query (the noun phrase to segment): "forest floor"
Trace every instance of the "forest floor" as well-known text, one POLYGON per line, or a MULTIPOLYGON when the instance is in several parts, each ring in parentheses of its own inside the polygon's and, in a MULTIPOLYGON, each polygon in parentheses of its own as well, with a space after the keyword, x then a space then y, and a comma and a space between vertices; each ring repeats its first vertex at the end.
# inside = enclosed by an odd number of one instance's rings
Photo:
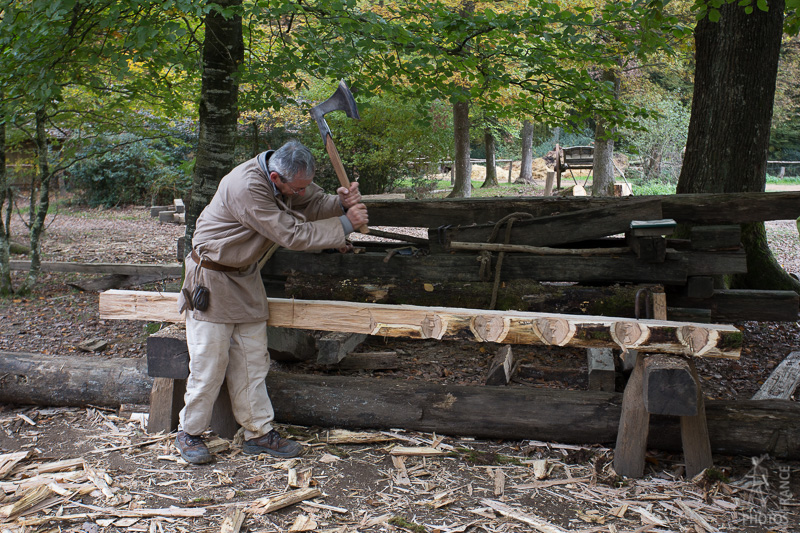
MULTIPOLYGON (((451 532, 476 531, 800 531, 800 463, 769 458, 715 456, 715 470, 693 481, 683 478, 682 456, 649 450, 646 476, 641 480, 619 479, 611 469, 612 449, 591 443, 581 446, 536 441, 487 441, 397 430, 366 432, 374 442, 356 443, 356 435, 343 435, 337 443, 326 429, 279 426, 307 445, 303 457, 289 461, 243 455, 238 444, 224 441, 214 464, 197 468, 181 461, 172 444, 173 436, 147 435, 142 414, 147 406, 117 412, 95 407, 80 408, 0 405, 0 531, 147 532, 237 531, 221 528, 224 518, 237 509, 246 511, 243 532, 293 531, 366 532, 376 531, 451 532), (269 498, 305 487, 320 489, 322 496, 267 513, 269 498), (22 493, 30 495, 39 482, 41 503, 17 517, 13 505, 22 493), (435 446, 438 454, 427 457, 402 455, 402 447, 435 446), (74 465, 52 464, 75 459, 74 465)), ((110 358, 144 358, 147 331, 141 322, 99 320, 96 294, 71 287, 91 275, 45 273, 32 296, 0 300, 0 351, 110 358), (103 339, 109 344, 102 353, 84 353, 78 346, 89 339, 103 339)), ((104 209, 62 209, 49 224, 43 244, 44 260, 116 263, 175 263, 175 244, 184 227, 159 224, 144 208, 104 209)), ((702 361, 699 366, 708 398, 749 399, 785 356, 800 347, 800 323, 736 323, 745 333, 745 344, 740 361, 702 361)), ((472 344, 389 341, 407 363, 382 375, 403 379, 465 384, 479 384, 493 354, 472 344)), ((800 273, 800 242, 794 220, 767 223, 770 246, 787 271, 800 273)), ((568 351, 533 350, 522 355, 527 362, 569 370, 568 375, 585 376, 585 356, 568 351)), ((517 381, 509 386, 583 388, 585 381, 517 381)), ((175 279, 144 288, 176 291, 175 279)), ((294 371, 326 371, 306 363, 294 371)), ((15 219, 11 233, 21 234, 21 223, 15 219)), ((13 274, 17 284, 23 273, 13 274)))

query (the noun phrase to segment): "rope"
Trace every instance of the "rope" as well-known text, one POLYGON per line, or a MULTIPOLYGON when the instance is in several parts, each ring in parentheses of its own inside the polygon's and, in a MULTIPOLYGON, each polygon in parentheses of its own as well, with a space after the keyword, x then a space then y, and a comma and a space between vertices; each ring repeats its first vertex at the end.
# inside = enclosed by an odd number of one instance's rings
MULTIPOLYGON (((518 220, 529 220, 536 217, 528 213, 517 212, 506 216, 496 223, 490 236, 487 242, 491 243, 494 242, 504 224, 506 228, 504 239, 504 244, 510 244, 511 233, 514 222, 518 220)), ((495 275, 491 299, 489 306, 490 311, 495 308, 500 283, 502 266, 505 254, 505 251, 500 251, 495 269, 495 275)), ((491 253, 485 251, 481 253, 481 275, 485 274, 484 263, 484 254, 488 254, 488 260, 489 268, 491 265, 491 253)))

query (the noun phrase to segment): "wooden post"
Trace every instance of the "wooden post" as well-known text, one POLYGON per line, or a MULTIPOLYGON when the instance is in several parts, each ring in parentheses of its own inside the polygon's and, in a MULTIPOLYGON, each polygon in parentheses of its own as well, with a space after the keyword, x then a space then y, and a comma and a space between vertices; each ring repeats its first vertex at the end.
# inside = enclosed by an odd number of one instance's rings
POLYGON ((513 158, 509 163, 508 179, 508 183, 512 183, 512 176, 513 162, 513 158))
POLYGON ((498 351, 490 366, 485 382, 486 385, 507 385, 511 379, 513 368, 513 356, 511 346, 503 346, 498 351))
POLYGON ((615 450, 614 469, 620 475, 628 477, 641 477, 644 472, 646 449, 649 426, 650 415, 647 411, 643 399, 643 376, 644 364, 643 357, 638 357, 633 371, 624 392, 620 419, 615 450))
POLYGON ((184 404, 184 397, 186 383, 186 379, 174 379, 162 377, 155 377, 153 383, 150 400, 150 409, 147 429, 149 433, 156 433, 160 432, 169 433, 177 428, 179 413, 184 404))
POLYGON ((553 191, 553 187, 555 176, 555 171, 548 171, 546 175, 546 182, 544 192, 544 196, 551 196, 553 191))
POLYGON ((688 362, 692 376, 698 384, 697 391, 697 416, 680 416, 681 435, 686 473, 686 477, 689 479, 694 477, 705 469, 713 466, 713 461, 705 408, 704 398, 694 361, 690 360, 688 362))
POLYGON ((589 382, 588 387, 589 390, 598 390, 608 392, 613 392, 615 388, 616 375, 613 352, 611 348, 587 348, 587 356, 589 376, 588 378, 589 382))

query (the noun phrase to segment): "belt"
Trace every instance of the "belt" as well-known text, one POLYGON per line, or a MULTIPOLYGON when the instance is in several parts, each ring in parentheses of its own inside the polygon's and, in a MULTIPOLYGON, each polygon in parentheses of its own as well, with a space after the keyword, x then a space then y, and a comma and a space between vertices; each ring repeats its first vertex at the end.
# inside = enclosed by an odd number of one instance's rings
POLYGON ((194 249, 191 252, 191 257, 200 267, 216 271, 225 272, 237 272, 241 270, 240 268, 234 267, 229 266, 220 264, 207 259, 203 259, 198 255, 194 249))

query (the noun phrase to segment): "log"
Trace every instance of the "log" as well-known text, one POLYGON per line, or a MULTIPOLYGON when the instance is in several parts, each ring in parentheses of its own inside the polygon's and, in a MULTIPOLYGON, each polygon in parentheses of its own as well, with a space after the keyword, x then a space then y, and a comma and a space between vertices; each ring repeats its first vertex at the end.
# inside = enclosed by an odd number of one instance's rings
MULTIPOLYGON (((402 428, 446 435, 509 439, 535 439, 568 443, 614 443, 620 414, 621 395, 616 393, 546 389, 517 386, 502 387, 440 385, 422 382, 349 376, 299 375, 272 371, 266 380, 279 422, 312 426, 370 429, 402 428)), ((706 408, 712 447, 715 453, 749 455, 769 454, 779 458, 800 459, 800 404, 785 400, 745 400, 741 401, 708 401, 706 408)), ((92 404, 96 398, 81 398, 85 386, 82 380, 60 379, 65 375, 84 376, 101 358, 23 354, 33 372, 29 381, 47 380, 50 387, 7 387, 8 376, 19 375, 20 367, 13 361, 21 355, 6 352, 0 359, 0 376, 6 376, 0 383, 0 402, 59 406, 92 404)), ((120 359, 113 361, 118 373, 106 373, 102 377, 109 380, 107 399, 114 399, 108 406, 115 407, 125 402, 146 403, 152 382, 145 376, 141 360, 120 359), (116 375, 141 373, 141 380, 129 383, 137 389, 133 395, 117 384, 116 375)), ((673 417, 655 417, 651 425, 652 447, 664 450, 681 450, 678 419, 673 417)))
POLYGON ((48 355, 0 351, 0 403, 13 403, 67 406, 83 406, 92 405, 116 407, 124 403, 148 404, 152 378, 146 375, 145 361, 141 359, 120 361, 103 357, 83 357, 48 355))
MULTIPOLYGON (((699 357, 739 358, 743 334, 731 325, 704 325, 653 320, 635 320, 611 317, 496 311, 440 307, 402 306, 334 301, 270 299, 269 326, 336 331, 390 337, 448 340, 591 348, 600 347, 645 349, 649 352, 684 354, 699 357)), ((177 312, 177 293, 112 290, 100 293, 100 319, 118 319, 178 322, 184 319, 177 312)))
MULTIPOLYGON (((599 256, 506 254, 501 271, 501 281, 520 279, 532 281, 570 281, 582 283, 659 283, 684 285, 688 275, 706 275, 740 273, 747 272, 745 253, 729 252, 700 252, 667 250, 665 263, 645 263, 631 254, 612 256, 599 256)), ((266 264, 262 270, 264 280, 283 279, 297 272, 309 275, 367 279, 381 278, 418 279, 427 282, 457 281, 462 282, 476 282, 483 281, 477 252, 433 253, 423 256, 403 255, 395 254, 386 262, 387 253, 368 252, 359 254, 317 254, 312 262, 306 253, 280 250, 266 264)), ((492 260, 492 272, 498 261, 495 256, 492 260)))
MULTIPOLYGON (((481 282, 480 264, 475 253, 432 254, 422 257, 394 255, 389 262, 383 262, 387 254, 370 252, 359 254, 319 254, 314 261, 309 261, 307 254, 281 250, 262 268, 262 277, 286 277, 295 272, 317 276, 338 276, 350 278, 400 278, 417 279, 429 282, 455 281, 464 282, 481 282)), ((656 283, 684 284, 689 273, 689 253, 676 252, 668 255, 668 260, 660 264, 649 264, 641 262, 631 254, 617 257, 547 256, 535 256, 524 254, 508 254, 502 263, 501 281, 520 279, 535 281, 573 281, 581 283, 609 282, 656 283)))
MULTIPOLYGON (((624 209, 606 206, 575 211, 557 215, 550 215, 529 220, 521 219, 513 223, 510 239, 510 244, 542 247, 555 244, 563 244, 599 238, 626 232, 633 220, 661 219, 661 202, 656 199, 638 199, 627 202, 624 209)), ((505 234, 505 224, 499 232, 495 223, 448 228, 441 232, 432 229, 428 237, 432 243, 438 241, 445 246, 454 241, 487 243, 495 233, 495 242, 504 242, 505 234)))
MULTIPOLYGON (((492 298, 493 282, 468 282, 430 281, 426 279, 400 278, 395 279, 374 277, 364 280, 336 276, 324 277, 295 273, 287 280, 283 296, 288 298, 330 300, 392 304, 412 304, 426 306, 461 307, 483 309, 488 308, 492 298)), ((550 312, 572 314, 587 314, 626 317, 635 317, 634 295, 641 289, 652 289, 658 285, 646 284, 615 284, 610 286, 554 285, 519 279, 507 281, 498 292, 495 309, 502 310, 515 309, 536 312, 550 312)))
POLYGON ((695 250, 735 250, 741 247, 741 227, 737 225, 717 225, 715 226, 696 226, 691 228, 691 247, 695 250))
POLYGON ((763 290, 733 289, 718 289, 713 292, 711 297, 702 299, 679 295, 669 295, 669 302, 670 306, 685 308, 706 309, 710 311, 710 320, 727 322, 756 320, 758 321, 793 322, 798 320, 798 310, 800 310, 800 295, 793 291, 763 290))
MULTIPOLYGON (((41 272, 69 272, 91 274, 115 274, 131 276, 160 276, 166 278, 181 278, 183 265, 179 263, 161 264, 129 264, 107 263, 83 263, 61 262, 41 262, 41 272)), ((22 270, 26 271, 30 269, 30 261, 24 260, 11 260, 10 265, 10 270, 22 270)))
POLYGON ((558 248, 513 244, 470 242, 452 241, 449 245, 450 250, 482 251, 499 252, 522 253, 527 253, 537 255, 552 255, 557 256, 576 255, 587 256, 610 255, 623 255, 630 252, 629 248, 616 247, 618 248, 580 248, 576 249, 558 248))
MULTIPOLYGON (((436 228, 447 225, 484 224, 499 220, 512 213, 521 212, 539 217, 604 206, 614 206, 623 210, 635 197, 575 197, 567 198, 545 197, 518 197, 509 199, 480 198, 421 200, 365 201, 370 213, 370 224, 380 226, 436 228)), ((691 194, 663 195, 648 197, 662 201, 662 217, 673 219, 680 224, 712 225, 717 224, 737 224, 760 221, 797 219, 800 215, 800 192, 746 192, 741 193, 691 194)))

